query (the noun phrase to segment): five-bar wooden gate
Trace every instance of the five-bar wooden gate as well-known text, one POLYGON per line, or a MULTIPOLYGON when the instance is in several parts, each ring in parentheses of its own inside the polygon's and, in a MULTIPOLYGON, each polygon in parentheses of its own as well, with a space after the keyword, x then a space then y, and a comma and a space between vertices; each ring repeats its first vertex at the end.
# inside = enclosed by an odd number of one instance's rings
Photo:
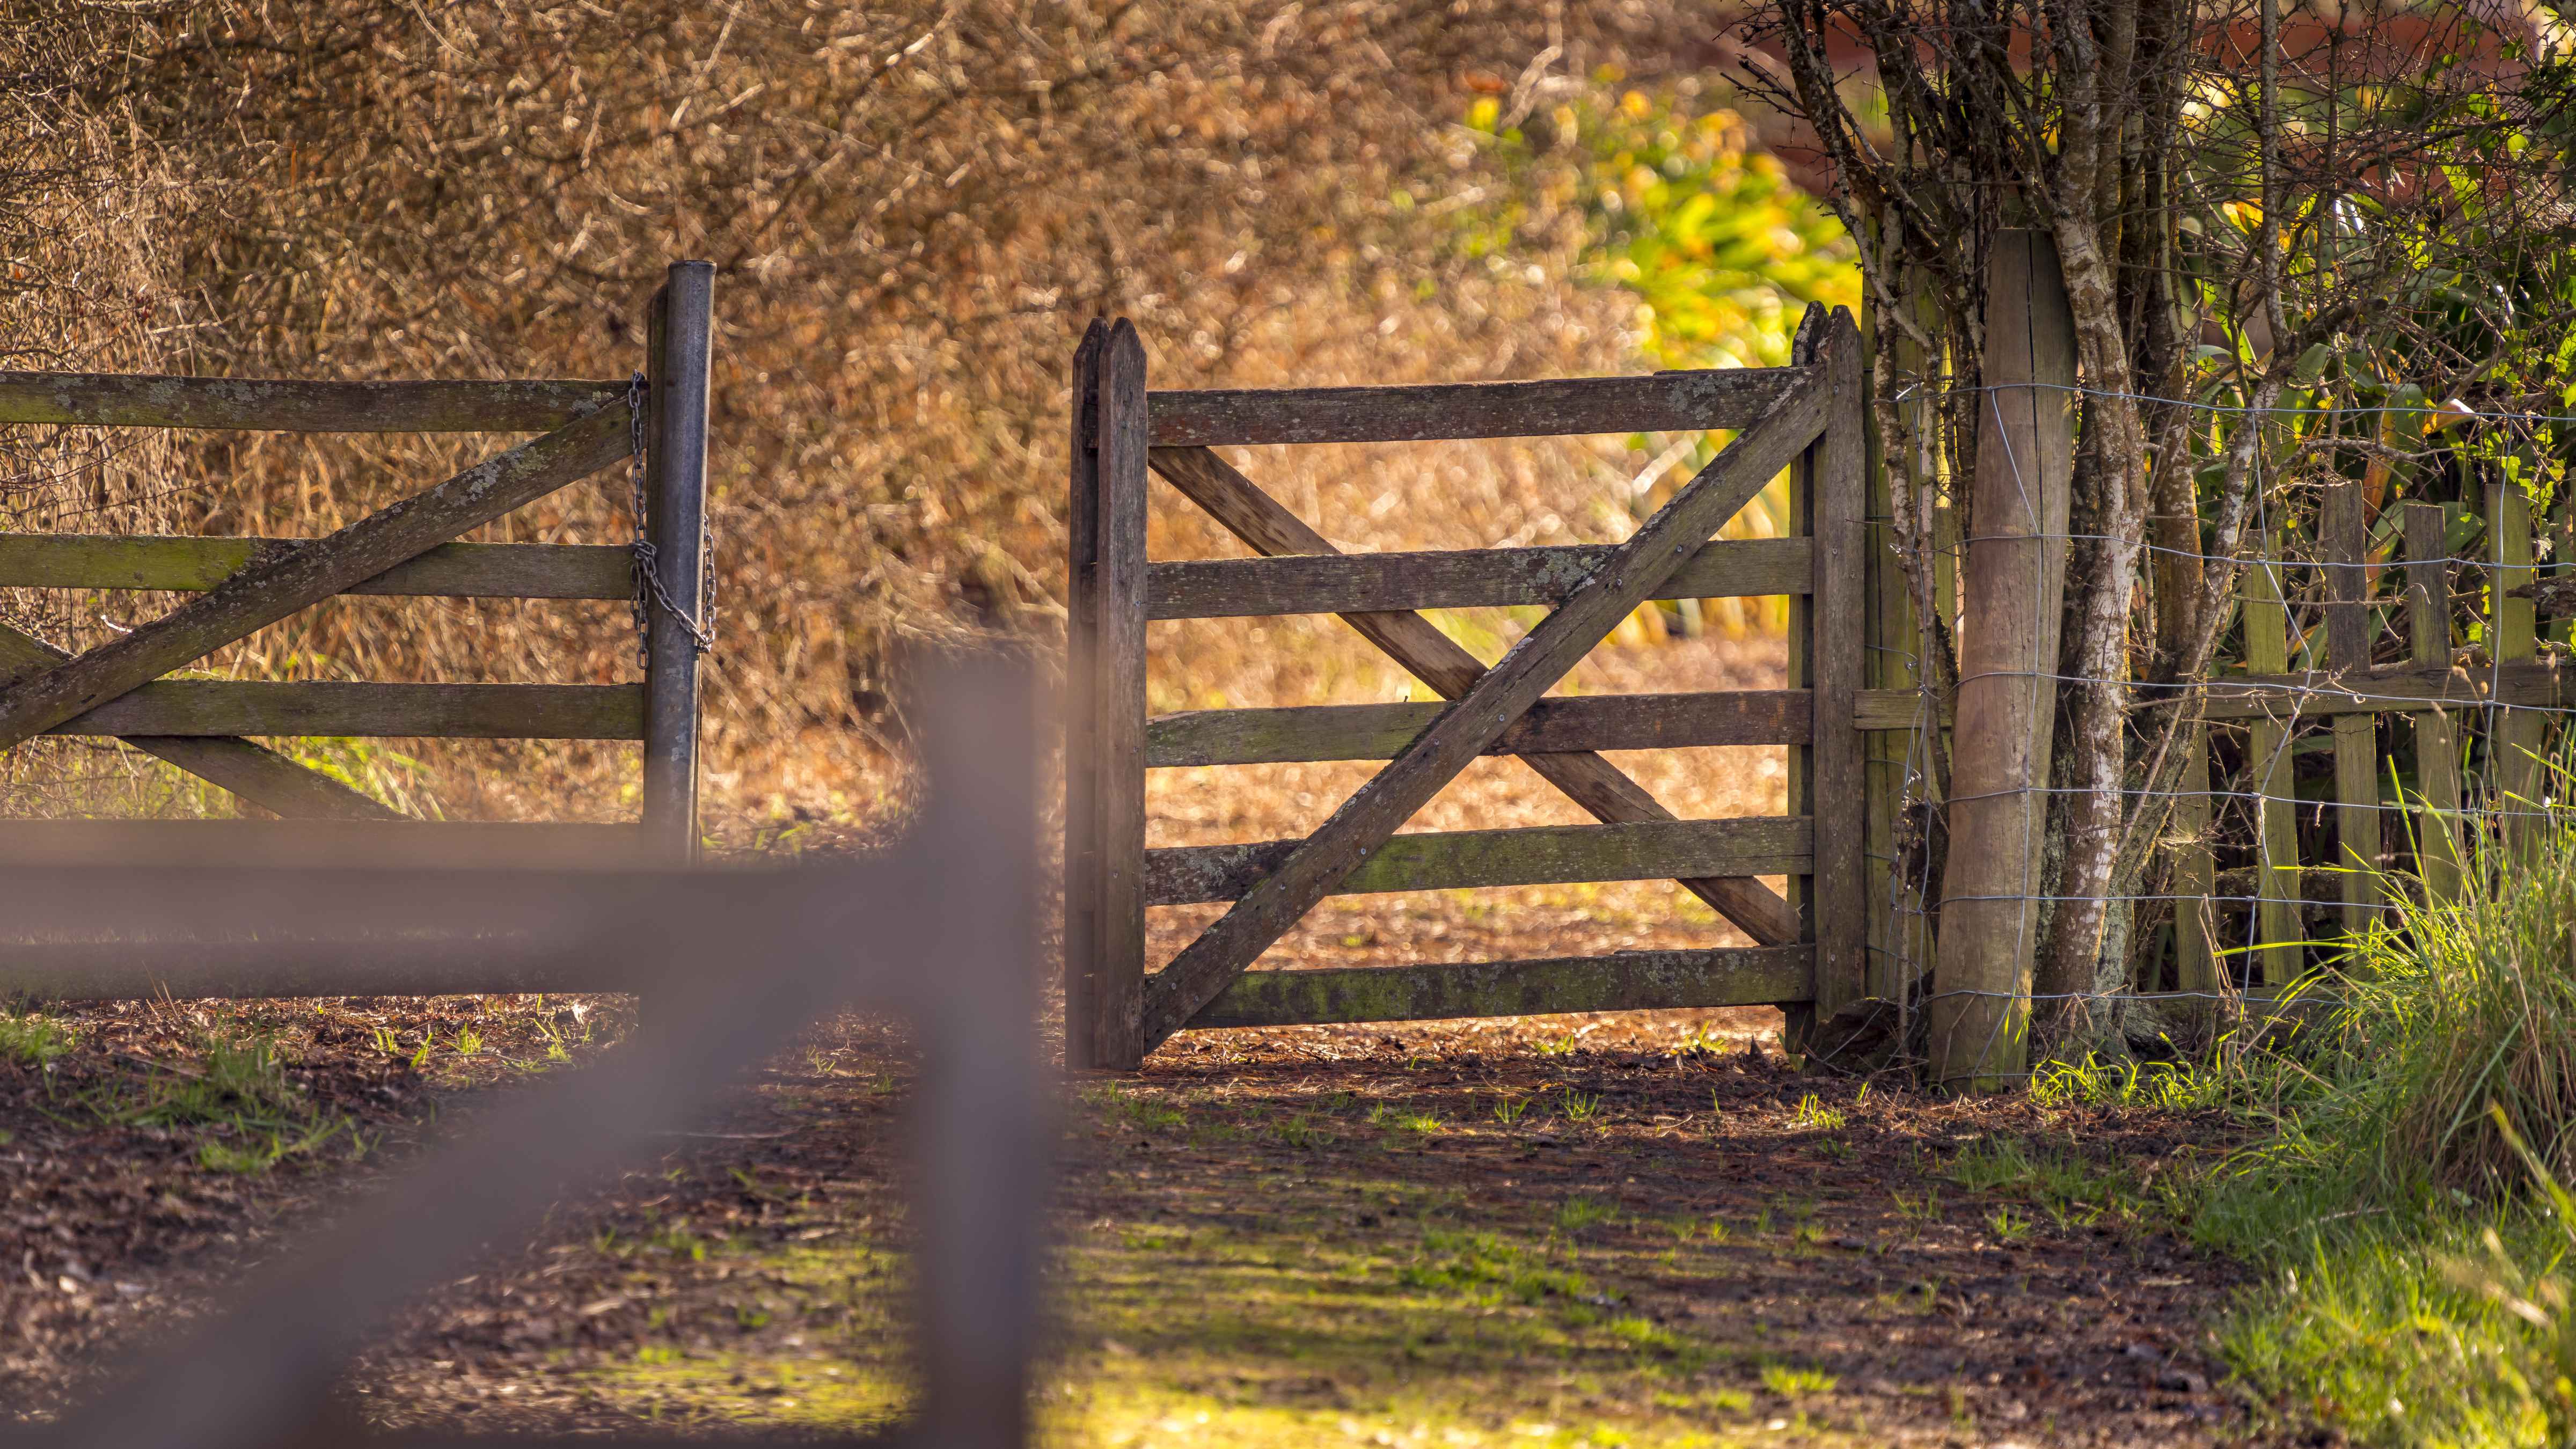
MULTIPOLYGON (((245 737, 346 736, 626 739, 644 742, 641 826, 597 827, 661 858, 687 858, 696 846, 698 675, 703 617, 704 484, 712 310, 712 266, 678 263, 652 304, 648 372, 640 397, 628 381, 324 382, 0 372, 0 424, 355 432, 550 431, 323 538, 308 540, 38 535, 0 536, 0 586, 196 592, 182 607, 75 658, 36 637, 0 624, 0 749, 44 733, 117 737, 285 818, 400 821, 390 808, 245 737), (643 681, 615 685, 280 682, 159 679, 254 631, 337 594, 625 600, 650 581, 643 681), (650 554, 625 546, 467 544, 451 539, 633 455, 644 443, 650 554), (654 579, 633 572, 649 556, 654 579)), ((49 834, 78 833, 83 822, 46 822, 49 834)))
POLYGON ((1863 673, 1865 499, 1861 341, 1848 315, 1811 309, 1789 368, 1452 386, 1148 392, 1144 352, 1130 323, 1094 323, 1076 355, 1071 509, 1065 952, 1069 1062, 1123 1069, 1179 1029, 1746 1004, 1828 1014, 1863 992, 1866 919, 1861 812, 1808 805, 1860 799, 1864 753, 1852 720, 1863 673), (1738 429, 1737 438, 1621 545, 1344 555, 1211 450, 1225 445, 1415 441, 1707 429, 1738 429), (1753 938, 1755 947, 1445 965, 1249 972, 1250 964, 1325 895, 1383 891, 1674 878, 1753 938), (1333 612, 1449 702, 1197 712, 1147 718, 1145 628, 1149 619, 1333 612), (1638 605, 1658 598, 1792 595, 1792 689, 1556 699, 1541 696, 1638 605), (1150 850, 1145 846, 1145 772, 1158 767, 1361 759, 1390 762, 1306 839, 1150 850), (1742 744, 1792 745, 1789 816, 1681 821, 1598 752, 1742 744), (1482 754, 1514 754, 1602 823, 1591 826, 1397 835, 1397 827, 1482 754), (1261 558, 1155 563, 1145 557, 1149 469, 1206 511, 1261 558), (1536 603, 1554 610, 1489 669, 1413 610, 1536 603), (1230 909, 1159 972, 1144 970, 1148 907, 1230 901, 1230 909), (1786 467, 1800 536, 1770 541, 1711 541, 1717 530, 1786 467), (1786 901, 1753 877, 1789 877, 1786 901))

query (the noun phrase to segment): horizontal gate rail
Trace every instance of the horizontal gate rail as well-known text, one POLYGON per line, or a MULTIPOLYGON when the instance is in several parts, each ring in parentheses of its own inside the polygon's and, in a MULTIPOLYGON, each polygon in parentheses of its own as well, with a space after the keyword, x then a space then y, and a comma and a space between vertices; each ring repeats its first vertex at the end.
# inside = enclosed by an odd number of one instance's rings
MULTIPOLYGON (((1811 693, 1803 689, 1566 697, 1543 699, 1510 727, 1486 754, 1503 755, 1803 743, 1810 733, 1811 693)), ((1145 764, 1150 768, 1238 764, 1392 759, 1446 707, 1434 701, 1384 704, 1193 711, 1153 717, 1145 730, 1145 764)))
POLYGON ((1190 1021, 1193 1028, 1256 1027, 1636 1010, 1795 1004, 1813 999, 1813 947, 1803 945, 1616 953, 1604 956, 1422 965, 1247 972, 1190 1021))
POLYGON ((0 423, 354 433, 548 431, 624 399, 629 385, 622 380, 501 380, 316 381, 153 375, 66 374, 0 371, 0 423))
POLYGON ((1764 413, 1796 379, 1797 368, 1672 371, 1649 376, 1407 386, 1161 391, 1147 394, 1152 447, 1419 441, 1743 428, 1764 413))
MULTIPOLYGON (((1729 875, 1804 874, 1811 868, 1812 831, 1804 817, 1741 817, 1720 819, 1401 834, 1393 836, 1327 893, 1332 895, 1729 875)), ((1221 845, 1153 849, 1145 854, 1146 903, 1158 906, 1234 900, 1274 872, 1304 841, 1275 840, 1221 845)))
MULTIPOLYGON (((244 568, 290 551, 310 540, 188 536, 0 535, 0 586, 193 592, 213 589, 244 568)), ((342 592, 353 595, 488 598, 627 600, 633 593, 631 550, 613 545, 443 544, 342 592)))
MULTIPOLYGON (((1555 604, 1610 553, 1606 545, 1275 557, 1153 563, 1147 571, 1147 618, 1154 620, 1555 604)), ((1798 595, 1812 592, 1811 540, 1799 538, 1711 541, 1670 578, 1662 597, 1674 599, 1798 595)))
POLYGON ((504 738, 563 740, 641 740, 645 727, 645 702, 641 685, 485 684, 164 680, 141 686, 47 731, 52 734, 96 737, 161 736, 504 738))

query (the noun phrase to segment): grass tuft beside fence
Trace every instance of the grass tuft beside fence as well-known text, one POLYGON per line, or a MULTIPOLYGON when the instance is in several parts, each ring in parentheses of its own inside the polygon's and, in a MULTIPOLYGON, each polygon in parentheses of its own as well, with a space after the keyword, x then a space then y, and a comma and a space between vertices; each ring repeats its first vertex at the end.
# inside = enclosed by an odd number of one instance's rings
POLYGON ((2473 851, 2458 895, 2437 905, 2412 878, 2379 881, 2395 910, 2360 938, 2314 998, 2331 1003, 2314 1028, 2278 1051, 2248 1051, 2239 1036, 2198 1067, 2080 1064, 2044 1073, 2038 1093, 2066 1101, 2222 1111, 2239 1120, 2248 1139, 2198 1182, 2168 1196, 2162 1208, 2190 1238, 2254 1265, 2262 1275, 2215 1328, 2222 1353, 2274 1411, 2291 1421, 2316 1421, 2373 1444, 2560 1445, 2576 1430, 2576 1221, 2562 1184, 2576 1175, 2576 830, 2550 829, 2516 845, 2492 840, 2473 851))

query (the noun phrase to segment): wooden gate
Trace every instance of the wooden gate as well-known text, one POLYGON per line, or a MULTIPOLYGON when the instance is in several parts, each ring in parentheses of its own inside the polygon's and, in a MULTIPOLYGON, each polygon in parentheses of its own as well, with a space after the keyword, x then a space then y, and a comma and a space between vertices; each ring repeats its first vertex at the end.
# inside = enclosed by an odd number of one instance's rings
MULTIPOLYGON (((682 262, 653 301, 645 387, 620 380, 325 382, 0 372, 0 424, 355 432, 550 431, 325 537, 311 540, 30 535, 0 536, 0 586, 196 592, 182 607, 75 658, 26 632, 0 627, 0 749, 45 733, 116 737, 279 815, 299 819, 402 820, 392 809, 245 737, 380 736, 642 740, 644 746, 641 826, 585 827, 664 858, 687 858, 696 846, 698 622, 703 617, 704 479, 713 267, 682 262), (310 683, 159 679, 318 601, 344 593, 469 598, 648 599, 643 681, 613 685, 310 683), (650 551, 631 547, 452 543, 463 533, 631 457, 645 443, 650 551)), ((61 838, 102 822, 48 822, 45 832, 61 838)), ((205 822, 216 832, 259 822, 205 822)))
POLYGON ((1144 353, 1131 324, 1095 322, 1076 356, 1070 525, 1065 952, 1069 1063, 1125 1069, 1179 1029, 1758 1004, 1826 1014, 1862 993, 1865 948, 1861 736, 1852 725, 1863 669, 1865 500, 1861 342, 1849 315, 1810 309, 1791 367, 1457 386, 1148 391, 1144 353), (1416 441, 1709 429, 1737 429, 1734 441, 1621 545, 1345 555, 1211 450, 1226 445, 1416 441), (1251 972, 1250 964, 1324 896, 1385 891, 1673 878, 1751 936, 1756 946, 1485 963, 1251 972), (1147 620, 1333 612, 1449 702, 1195 712, 1146 717, 1147 620), (1659 598, 1792 595, 1792 689, 1541 699, 1637 605, 1659 598), (1144 772, 1161 767, 1361 759, 1390 762, 1306 839, 1147 850, 1144 772), (1598 751, 1745 744, 1791 745, 1789 816, 1680 821, 1598 751), (1590 826, 1396 835, 1396 829, 1478 755, 1514 754, 1602 823, 1590 826), (1145 549, 1150 468, 1263 558, 1149 563, 1145 549), (1489 669, 1413 609, 1546 604, 1554 610, 1489 669), (1144 971, 1148 907, 1232 901, 1230 909, 1158 973, 1144 971), (1713 543, 1712 534, 1788 467, 1799 537, 1713 543), (1789 876, 1786 901, 1753 877, 1789 876))

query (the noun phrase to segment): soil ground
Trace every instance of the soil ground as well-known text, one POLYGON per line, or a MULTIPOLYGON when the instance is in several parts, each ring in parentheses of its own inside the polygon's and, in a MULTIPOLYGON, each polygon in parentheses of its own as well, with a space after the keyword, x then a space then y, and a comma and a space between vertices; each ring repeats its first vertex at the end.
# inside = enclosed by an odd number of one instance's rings
MULTIPOLYGON (((1074 1082, 1067 1098, 1040 1420, 1050 1445, 2243 1444, 2279 1436, 2208 1356, 2205 1322, 2235 1288, 2234 1272, 2164 1234, 2156 1185, 2224 1144, 2219 1124, 2160 1113, 2041 1109, 2025 1100, 1940 1102, 1882 1083, 1802 1075, 1780 1056, 1776 1013, 1744 1010, 1182 1035, 1132 1077, 1074 1082)), ((905 1218, 896 1127, 913 1071, 906 1043, 872 1022, 833 1022, 726 1097, 720 1116, 599 1198, 564 1206, 546 1240, 487 1265, 394 1325, 348 1374, 350 1408, 377 1425, 478 1429, 862 1430, 902 1412, 905 1218)), ((49 1417, 158 1325, 183 1323, 351 1190, 397 1173, 408 1149, 488 1099, 614 1043, 629 1012, 619 1001, 498 998, 109 1006, 0 1021, 0 1408, 49 1417)), ((1742 941, 1668 882, 1328 900, 1262 966, 1497 959, 1742 941)), ((1159 771, 1151 794, 1155 845, 1290 835, 1312 827, 1368 767, 1284 765, 1249 783, 1159 771)), ((1784 802, 1781 750, 1671 752, 1622 760, 1686 816, 1777 812, 1784 802)), ((1410 828, 1570 823, 1578 818, 1511 761, 1481 761, 1410 828)), ((1588 668, 1591 688, 1728 688, 1776 683, 1778 648, 1703 641, 1659 652, 1654 680, 1614 659, 1588 668)), ((1165 959, 1209 911, 1157 911, 1152 954, 1165 959)))
MULTIPOLYGON (((2228 1265, 2192 1255, 2139 1210, 2157 1178, 2211 1149, 2210 1124, 2143 1112, 2046 1111, 2022 1102, 1951 1102, 1792 1071, 1759 1011, 1368 1029, 1301 1029, 1185 1036, 1134 1077, 1078 1083, 1068 1108, 1042 1417, 1048 1442, 1069 1445, 1886 1443, 2205 1444, 2268 1438, 2207 1352, 2203 1322, 2234 1283, 2228 1265), (2024 1180, 1989 1189, 1959 1166, 1999 1152, 2076 1166, 2071 1190, 2024 1180)), ((379 1424, 487 1429, 858 1429, 900 1413, 904 1211, 895 1129, 912 1070, 905 1045, 872 1022, 837 1022, 728 1098, 723 1118, 603 1199, 567 1209, 549 1239, 466 1280, 395 1328, 349 1376, 352 1404, 379 1424)), ((223 1124, 110 1122, 82 1103, 204 1068, 205 1037, 188 1008, 137 1008, 68 1022, 85 1044, 43 1068, 6 1066, 8 1280, 0 1286, 0 1383, 13 1410, 44 1415, 149 1325, 185 1318, 346 1186, 391 1171, 435 1102, 454 1108, 539 1068, 569 1004, 397 1003, 449 1021, 423 1069, 338 1002, 282 1004, 266 1022, 306 1119, 342 1121, 329 1143, 248 1172, 210 1163, 203 1147, 245 1135, 223 1124), (160 1074, 114 1073, 157 1049, 160 1074), (483 1039, 461 1063, 453 1046, 460 1028, 483 1039)))

